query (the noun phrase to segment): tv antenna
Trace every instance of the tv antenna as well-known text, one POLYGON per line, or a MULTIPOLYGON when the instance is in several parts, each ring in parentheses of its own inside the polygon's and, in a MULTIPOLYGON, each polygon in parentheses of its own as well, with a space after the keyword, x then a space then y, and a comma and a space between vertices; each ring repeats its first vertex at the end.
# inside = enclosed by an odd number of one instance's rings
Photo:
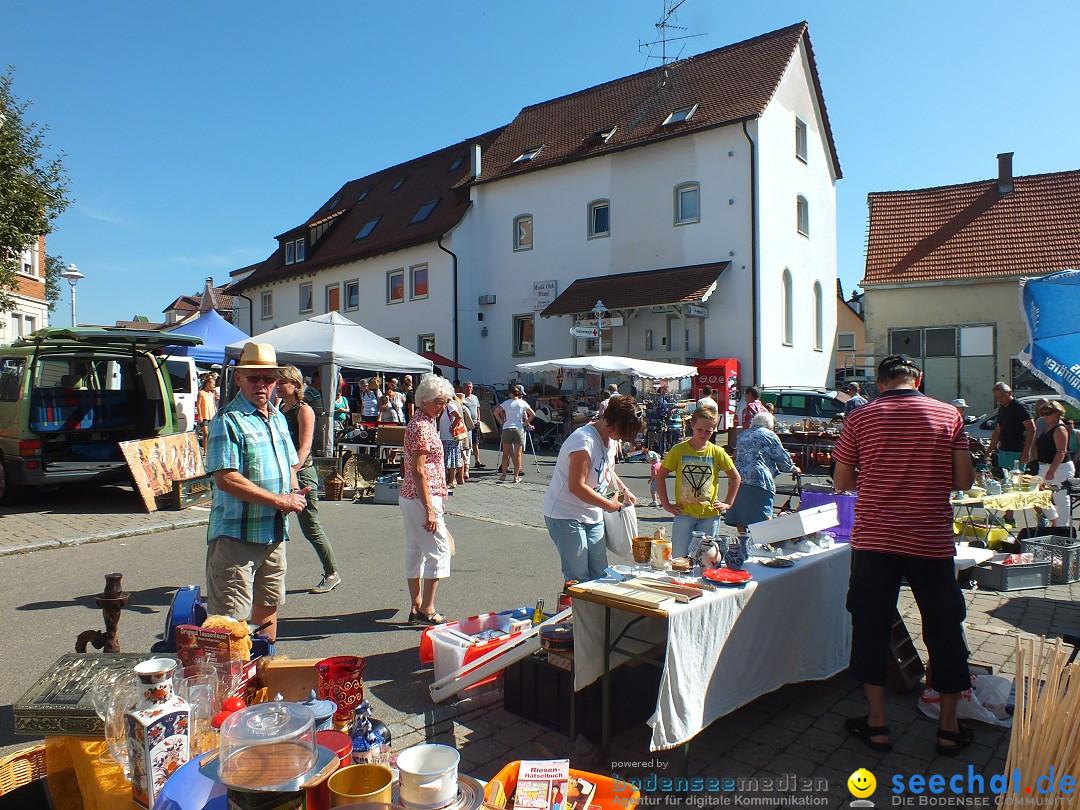
POLYGON ((655 25, 657 32, 657 38, 650 42, 639 41, 638 48, 640 52, 645 54, 647 66, 649 60, 655 59, 660 60, 662 65, 680 59, 685 48, 685 40, 705 36, 705 33, 672 35, 671 32, 684 32, 690 30, 686 27, 671 22, 677 19, 677 12, 688 0, 663 0, 663 13, 655 25), (669 55, 668 44, 683 41, 675 55, 669 55), (659 45, 660 55, 655 54, 655 50, 659 45))

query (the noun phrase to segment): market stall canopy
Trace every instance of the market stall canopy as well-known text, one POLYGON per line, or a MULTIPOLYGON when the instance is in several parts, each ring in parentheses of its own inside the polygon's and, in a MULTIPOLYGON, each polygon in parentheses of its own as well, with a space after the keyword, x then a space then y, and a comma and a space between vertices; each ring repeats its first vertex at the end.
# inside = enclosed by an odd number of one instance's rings
POLYGON ((1073 404, 1080 407, 1080 328, 1076 316, 1080 309, 1080 270, 1066 270, 1039 277, 1020 279, 1020 308, 1029 336, 1029 343, 1018 356, 1021 363, 1073 404))
POLYGON ((431 361, 435 365, 453 369, 470 370, 470 368, 433 351, 426 351, 418 353, 420 356, 431 361))
POLYGON ((719 278, 730 262, 717 262, 705 264, 590 277, 576 280, 541 312, 542 317, 591 313, 598 300, 602 300, 608 311, 636 309, 646 307, 686 303, 700 303, 706 301, 715 289, 719 278))
POLYGON ((191 356, 197 363, 212 364, 223 364, 225 357, 225 347, 232 342, 249 339, 244 332, 229 322, 214 309, 210 309, 198 317, 165 331, 171 334, 193 336, 201 338, 204 345, 194 346, 180 346, 173 351, 174 355, 191 356))
POLYGON ((662 362, 608 355, 599 356, 563 358, 552 360, 517 364, 516 369, 526 373, 535 373, 565 369, 585 370, 603 374, 618 373, 633 377, 654 380, 677 379, 694 375, 697 371, 696 367, 662 362))

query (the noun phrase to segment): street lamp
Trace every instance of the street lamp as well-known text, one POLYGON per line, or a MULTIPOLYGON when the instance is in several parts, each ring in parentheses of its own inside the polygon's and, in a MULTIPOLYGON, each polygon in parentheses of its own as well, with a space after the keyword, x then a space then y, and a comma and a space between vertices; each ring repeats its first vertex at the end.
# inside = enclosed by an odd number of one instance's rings
POLYGON ((602 316, 606 309, 604 303, 598 299, 593 309, 597 319, 597 328, 598 356, 602 356, 602 332, 603 328, 602 323, 602 316))
POLYGON ((72 327, 77 326, 76 315, 76 302, 75 287, 79 280, 85 278, 85 275, 81 273, 75 265, 71 262, 66 269, 59 274, 61 278, 66 279, 70 285, 71 289, 71 311, 72 327))

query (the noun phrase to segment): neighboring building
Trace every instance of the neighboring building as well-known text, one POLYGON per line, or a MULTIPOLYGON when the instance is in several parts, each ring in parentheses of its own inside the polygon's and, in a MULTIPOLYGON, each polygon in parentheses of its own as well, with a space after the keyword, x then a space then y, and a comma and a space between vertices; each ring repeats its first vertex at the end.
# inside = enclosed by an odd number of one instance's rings
POLYGON ((211 309, 217 310, 219 314, 231 323, 235 323, 234 298, 230 291, 231 284, 215 287, 212 277, 207 277, 202 293, 190 296, 180 296, 164 309, 165 321, 163 326, 172 327, 211 309))
POLYGON ((837 309, 833 364, 836 374, 836 385, 840 388, 840 381, 852 377, 875 376, 875 358, 866 338, 866 327, 862 312, 863 295, 852 292, 850 300, 845 300, 839 280, 836 289, 836 305, 837 309))
POLYGON ((15 308, 6 314, 0 324, 0 343, 10 343, 19 337, 48 326, 49 308, 45 292, 45 238, 42 234, 31 247, 23 251, 19 259, 19 267, 17 273, 19 284, 17 289, 8 292, 15 303, 15 308))
POLYGON ((1080 171, 1013 177, 1011 153, 1000 154, 998 179, 909 191, 870 193, 868 200, 870 222, 865 275, 861 285, 864 291, 867 338, 880 354, 902 352, 922 360, 926 393, 946 401, 959 397, 966 399, 974 413, 991 410, 991 385, 999 378, 1022 390, 1027 385, 1015 357, 1028 342, 1019 308, 1018 279, 1080 266, 1080 171))
POLYGON ((738 357, 746 383, 821 385, 831 381, 835 309, 827 300, 836 280, 835 185, 841 174, 805 22, 756 38, 522 109, 507 127, 346 184, 302 224, 280 235, 276 252, 233 286, 254 301, 254 333, 334 309, 413 350, 436 350, 472 367, 475 380, 505 381, 518 362, 596 352, 596 342, 571 338, 570 327, 589 318, 598 298, 606 305, 604 351, 679 363, 718 357, 738 357))

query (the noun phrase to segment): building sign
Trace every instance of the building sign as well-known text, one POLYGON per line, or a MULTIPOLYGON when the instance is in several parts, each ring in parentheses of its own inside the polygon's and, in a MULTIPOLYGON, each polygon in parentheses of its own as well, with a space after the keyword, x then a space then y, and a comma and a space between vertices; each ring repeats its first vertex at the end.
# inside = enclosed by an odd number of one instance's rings
POLYGON ((685 314, 689 317, 694 317, 707 318, 709 313, 708 307, 692 304, 687 304, 685 308, 685 314))
POLYGON ((534 311, 538 312, 547 308, 557 296, 557 280, 549 280, 545 281, 533 281, 533 305, 534 311))
MULTIPOLYGON (((625 324, 623 316, 609 316, 603 318, 603 328, 621 327, 625 324)), ((598 327, 597 319, 593 318, 575 322, 575 326, 598 327)))

